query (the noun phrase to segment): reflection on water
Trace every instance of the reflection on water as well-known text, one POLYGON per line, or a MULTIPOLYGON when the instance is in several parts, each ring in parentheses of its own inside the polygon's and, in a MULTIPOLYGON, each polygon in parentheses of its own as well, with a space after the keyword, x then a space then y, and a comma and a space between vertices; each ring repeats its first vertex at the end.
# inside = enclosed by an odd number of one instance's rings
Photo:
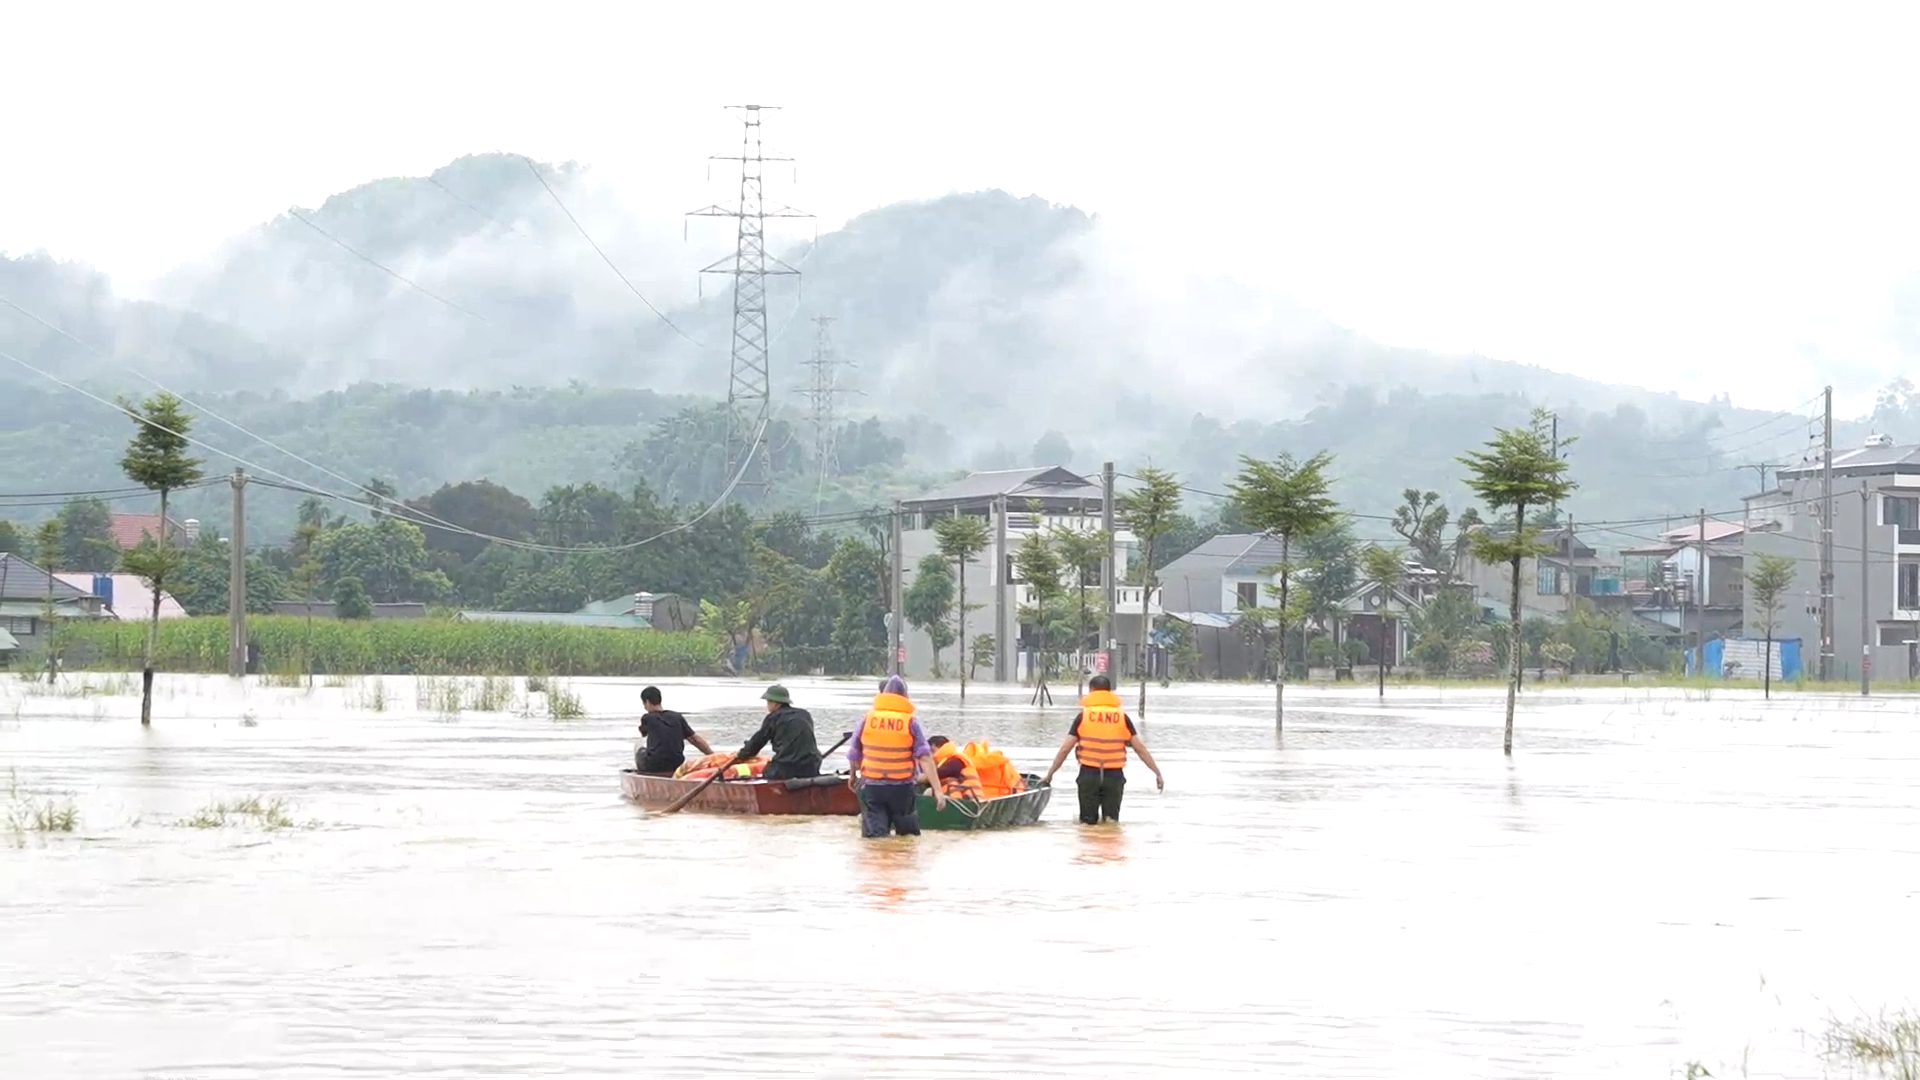
MULTIPOLYGON (((1511 764, 1499 754, 1499 698, 1455 690, 1344 696, 1290 689, 1287 739, 1273 738, 1270 688, 1156 689, 1150 738, 1170 785, 1131 784, 1120 826, 1080 827, 1068 784, 1037 828, 861 841, 856 821, 645 814, 617 798, 642 684, 579 683, 591 720, 562 723, 502 714, 442 718, 348 710, 347 691, 250 691, 244 701, 221 680, 170 681, 155 728, 142 732, 127 702, 26 698, 0 684, 0 762, 30 795, 71 791, 84 817, 79 833, 0 849, 0 1077, 637 1076, 978 1076, 1669 1077, 1697 1059, 1718 1074, 1817 1077, 1825 1072, 1804 1034, 1827 1016, 1906 1002, 1919 957, 1919 721, 1912 701, 1602 693, 1527 699, 1511 764), (179 827, 212 799, 284 797, 301 828, 179 827), (929 987, 922 946, 936 946, 950 983, 929 987)), ((958 741, 986 736, 1030 770, 1044 768, 1072 713, 986 686, 962 709, 949 691, 917 687, 927 721, 958 741)), ((721 749, 735 747, 760 720, 756 683, 665 683, 669 700, 721 749)), ((795 694, 835 736, 859 719, 868 685, 797 681, 795 694)))

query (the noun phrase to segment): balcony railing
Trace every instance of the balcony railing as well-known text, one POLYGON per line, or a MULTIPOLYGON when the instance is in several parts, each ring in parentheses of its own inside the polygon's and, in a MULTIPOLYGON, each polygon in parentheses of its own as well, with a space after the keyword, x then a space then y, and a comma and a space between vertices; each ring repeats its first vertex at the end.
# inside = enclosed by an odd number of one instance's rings
POLYGON ((1920 529, 1902 528, 1898 529, 1897 542, 1901 545, 1920 546, 1920 529))
MULTIPOLYGON (((1143 586, 1120 585, 1115 587, 1115 607, 1119 614, 1138 614, 1141 609, 1143 586)), ((1016 602, 1021 607, 1031 606, 1035 602, 1031 586, 1025 583, 1017 585, 1016 602)), ((1161 589, 1155 588, 1147 601, 1149 614, 1158 615, 1163 613, 1161 605, 1161 589)), ((1103 593, 1099 586, 1088 586, 1087 591, 1090 595, 1090 602, 1103 593)))

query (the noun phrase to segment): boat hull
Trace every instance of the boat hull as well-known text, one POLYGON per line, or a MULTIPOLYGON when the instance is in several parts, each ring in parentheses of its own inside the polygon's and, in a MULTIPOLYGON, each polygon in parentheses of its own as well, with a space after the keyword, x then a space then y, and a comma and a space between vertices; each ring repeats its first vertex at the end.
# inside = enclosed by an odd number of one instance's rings
POLYGON ((1037 824, 1050 801, 1052 788, 1038 776, 1025 776, 1027 791, 975 803, 968 800, 948 800, 945 809, 937 809, 930 793, 918 796, 918 818, 922 830, 977 830, 1006 828, 1037 824))
MULTIPOLYGON (((720 780, 709 785, 683 809, 717 813, 775 816, 857 816, 860 810, 857 796, 846 786, 845 777, 825 776, 803 780, 720 780)), ((701 781, 621 771, 622 794, 628 799, 648 808, 663 808, 700 786, 701 781)))

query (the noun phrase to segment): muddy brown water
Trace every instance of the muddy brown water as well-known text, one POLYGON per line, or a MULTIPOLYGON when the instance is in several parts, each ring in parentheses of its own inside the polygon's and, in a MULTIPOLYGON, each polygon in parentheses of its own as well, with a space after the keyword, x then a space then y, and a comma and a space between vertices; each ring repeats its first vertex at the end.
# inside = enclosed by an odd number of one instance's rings
MULTIPOLYGON (((174 680, 148 732, 129 698, 0 697, 0 776, 10 770, 23 798, 72 797, 83 819, 74 835, 13 834, 0 852, 0 1076, 33 1078, 915 1076, 1667 1077, 1698 1060, 1721 1076, 1841 1076, 1817 1052, 1826 1019, 1906 1004, 1919 963, 1920 709, 1912 700, 1785 699, 1624 691, 1527 699, 1514 761, 1500 756, 1497 698, 1465 692, 1295 693, 1284 740, 1274 734, 1270 688, 1155 689, 1146 733, 1169 776, 1164 795, 1136 763, 1119 828, 1075 825, 1070 766, 1042 825, 1023 830, 863 843, 852 820, 652 815, 620 800, 615 771, 630 760, 638 683, 580 682, 590 717, 568 722, 506 714, 421 715, 399 679, 391 712, 349 708, 350 691, 235 691, 222 680, 174 680), (283 798, 296 828, 181 826, 212 799, 283 798)), ((1029 770, 1044 767, 1072 715, 1070 687, 1045 711, 1014 691, 979 687, 963 710, 950 687, 915 688, 930 727, 958 739, 987 736, 1029 770)), ((749 683, 662 683, 717 749, 734 749, 758 719, 749 683)), ((861 685, 792 682, 828 745, 860 715, 861 685)))

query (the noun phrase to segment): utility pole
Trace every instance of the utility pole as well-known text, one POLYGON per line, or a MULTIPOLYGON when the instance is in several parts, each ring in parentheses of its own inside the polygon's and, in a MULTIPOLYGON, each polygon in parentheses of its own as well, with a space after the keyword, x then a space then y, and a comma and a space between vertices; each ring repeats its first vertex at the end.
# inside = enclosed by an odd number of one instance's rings
POLYGON ((688 216, 729 217, 737 220, 736 252, 699 271, 734 277, 730 375, 727 398, 729 418, 725 474, 730 482, 757 453, 759 460, 755 478, 741 482, 757 487, 764 498, 772 470, 765 451, 770 409, 769 355, 770 339, 766 309, 766 276, 799 274, 799 270, 765 251, 765 219, 770 218, 804 218, 812 215, 778 204, 767 208, 763 198, 764 164, 792 159, 764 156, 761 144, 761 114, 778 107, 747 105, 729 107, 743 112, 743 144, 739 155, 713 155, 710 160, 740 162, 741 172, 738 203, 731 208, 716 204, 690 212, 688 216))
POLYGON ((809 402, 813 434, 813 458, 817 472, 815 514, 821 511, 825 484, 840 473, 837 452, 838 426, 836 404, 839 395, 859 391, 844 389, 839 385, 839 368, 854 366, 838 358, 832 346, 830 328, 834 318, 830 316, 817 316, 813 320, 817 328, 813 353, 806 362, 810 377, 803 393, 809 402))
MULTIPOLYGON (((1567 597, 1565 608, 1565 616, 1570 626, 1575 606, 1575 599, 1577 592, 1577 570, 1574 562, 1577 548, 1577 537, 1571 513, 1566 525, 1568 574, 1567 597)), ((1381 625, 1384 634, 1385 620, 1384 605, 1381 625)))
POLYGON ((904 630, 903 625, 904 591, 904 562, 902 550, 902 510, 900 502, 896 501, 893 507, 891 527, 891 628, 889 648, 889 671, 896 676, 902 674, 904 630))
POLYGON ((1869 550, 1871 533, 1870 516, 1871 497, 1867 480, 1863 478, 1860 493, 1861 528, 1860 623, 1861 653, 1860 688, 1862 697, 1869 696, 1871 667, 1869 550))
POLYGON ((1101 640, 1101 653, 1105 662, 1104 672, 1111 679, 1115 675, 1114 652, 1117 646, 1115 638, 1115 615, 1117 566, 1115 532, 1115 464, 1110 461, 1102 465, 1102 527, 1105 538, 1105 552, 1102 572, 1104 612, 1101 640))
POLYGON ((236 468, 230 479, 232 490, 232 523, 229 554, 230 560, 229 603, 230 638, 229 675, 241 679, 246 675, 247 645, 246 614, 246 565, 244 492, 248 478, 242 468, 236 468))
POLYGON ((1833 420, 1832 387, 1824 388, 1824 425, 1821 486, 1820 589, 1819 628, 1821 640, 1818 670, 1820 680, 1824 682, 1833 679, 1834 649, 1834 630, 1833 623, 1834 589, 1833 534, 1834 512, 1832 484, 1833 476, 1833 420))
POLYGON ((1704 507, 1698 509, 1698 543, 1693 594, 1693 604, 1695 611, 1695 634, 1697 673, 1706 676, 1705 659, 1705 602, 1708 595, 1708 572, 1709 560, 1707 550, 1706 517, 1704 507))
POLYGON ((996 564, 991 579, 995 584, 994 606, 995 644, 994 671, 996 682, 1004 683, 1009 680, 1008 661, 1010 645, 1006 632, 1007 594, 1012 585, 1006 556, 1007 538, 1007 500, 1004 494, 997 497, 994 502, 995 532, 994 548, 996 564))

